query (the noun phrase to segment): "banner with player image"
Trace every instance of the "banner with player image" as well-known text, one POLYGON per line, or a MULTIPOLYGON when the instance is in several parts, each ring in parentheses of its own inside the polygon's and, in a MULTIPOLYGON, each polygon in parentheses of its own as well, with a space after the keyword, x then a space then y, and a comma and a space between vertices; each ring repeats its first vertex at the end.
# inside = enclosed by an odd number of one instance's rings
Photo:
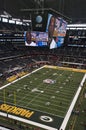
POLYGON ((43 46, 47 46, 48 38, 48 33, 46 32, 30 31, 32 32, 27 31, 25 32, 24 33, 25 45, 28 46, 37 46, 35 47, 40 46, 40 47, 43 46))
POLYGON ((46 32, 48 32, 49 41, 50 47, 50 49, 56 48, 62 46, 64 42, 64 38, 66 35, 67 22, 62 18, 54 16, 55 15, 49 14, 48 15, 48 20, 46 28, 46 32))

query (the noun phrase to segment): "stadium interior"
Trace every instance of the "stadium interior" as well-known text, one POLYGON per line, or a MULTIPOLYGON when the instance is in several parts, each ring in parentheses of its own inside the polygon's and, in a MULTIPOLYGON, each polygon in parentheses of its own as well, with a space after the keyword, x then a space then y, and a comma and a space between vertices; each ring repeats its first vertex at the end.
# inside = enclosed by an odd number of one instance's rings
POLYGON ((69 0, 65 1, 55 0, 19 0, 15 1, 11 0, 0 0, 0 129, 3 130, 86 130, 86 15, 85 0, 80 1, 74 0, 76 1, 69 0), (39 111, 38 115, 35 116, 35 120, 32 115, 30 119, 24 118, 30 121, 29 123, 22 120, 23 117, 19 120, 14 117, 19 116, 11 112, 5 109, 8 107, 2 109, 2 105, 7 105, 11 109, 17 108, 26 110, 28 106, 30 111, 39 111), (77 94, 79 88, 81 89, 75 102, 69 117, 67 121, 67 114, 77 94), (53 16, 55 19, 53 32, 49 28, 50 24, 50 20, 53 16), (42 121, 35 122, 36 118, 42 112, 44 122, 42 121), (29 44, 28 39, 28 31, 31 36, 30 41, 31 45, 29 44), (46 107, 47 108, 43 110, 40 106, 42 107, 44 101, 46 107), (50 114, 55 117, 55 124, 53 124, 54 117, 51 119, 50 114), (32 88, 27 88, 27 83, 30 87, 32 82, 32 88), (27 102, 33 102, 33 104, 28 105, 27 102), (62 90, 58 90, 61 89, 67 84, 67 86, 62 90), (47 110, 48 106, 51 110, 52 107, 52 111, 47 110), (63 125, 65 120, 67 126, 63 125), (27 76, 28 74, 32 75, 31 80, 29 75, 27 76), (53 112, 54 111, 54 107, 56 107, 55 109, 57 113, 53 112), (39 107, 35 106, 36 102, 39 107), (22 80, 26 77, 26 81, 22 80), (63 113, 57 112, 61 110, 63 113), (61 91, 61 96, 58 95, 61 91), (42 96, 46 96, 43 99, 42 96), (47 69, 44 71, 45 67, 47 69), (61 86, 58 88, 59 84, 61 86), (56 92, 54 96, 54 91, 56 92), (26 100, 21 101, 26 98, 26 100), (25 104, 25 109, 23 108, 25 104), (44 116, 47 114, 49 116, 44 116), (11 114, 13 117, 10 117, 11 114), (61 116, 61 119, 58 118, 61 116), (20 84, 20 86, 16 85, 20 84), (49 97, 51 94, 51 98, 49 97), (1 113, 7 114, 5 115, 1 113), (38 70, 35 72, 33 71, 38 70), (67 79, 65 78, 70 77, 67 79), (32 92, 32 98, 31 94, 32 92))

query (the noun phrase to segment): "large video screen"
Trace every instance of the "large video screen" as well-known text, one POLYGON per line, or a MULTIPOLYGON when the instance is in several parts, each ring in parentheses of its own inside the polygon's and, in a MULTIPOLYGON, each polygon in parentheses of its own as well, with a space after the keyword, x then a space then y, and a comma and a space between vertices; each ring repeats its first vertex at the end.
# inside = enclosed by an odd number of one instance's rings
MULTIPOLYGON (((46 46, 50 48, 50 49, 55 48, 62 46, 64 42, 64 38, 66 35, 67 22, 62 18, 61 17, 57 17, 51 14, 45 15, 48 16, 44 19, 48 19, 46 20, 48 21, 44 23, 47 23, 42 26, 41 28, 42 22, 42 20, 41 22, 42 18, 45 18, 43 17, 38 17, 37 15, 37 18, 41 18, 39 21, 41 21, 36 24, 33 25, 35 25, 33 29, 32 30, 34 31, 27 32, 29 31, 24 32, 25 45, 28 46, 46 46), (46 27, 47 28, 43 30, 44 27, 43 26, 46 25, 46 27), (40 23, 40 26, 38 26, 39 24, 40 23), (39 29, 40 27, 41 29, 39 29)), ((32 19, 33 24, 34 22, 34 19, 32 19)), ((43 20, 45 21, 47 21, 45 20, 43 20)))
MULTIPOLYGON (((64 41, 64 38, 66 35, 67 22, 62 18, 61 17, 57 17, 51 14, 48 14, 48 20, 46 30, 47 33, 48 31, 48 35, 50 42, 50 47, 52 43, 53 46, 52 42, 55 43, 55 47, 59 47, 63 45, 64 41)), ((54 49, 54 46, 53 47, 54 49)))
POLYGON ((54 32, 53 36, 60 36, 65 37, 66 35, 67 22, 61 18, 59 16, 57 19, 56 17, 55 25, 54 32))
POLYGON ((35 31, 27 32, 29 31, 25 32, 24 33, 25 45, 28 46, 47 46, 48 40, 48 33, 46 32, 41 32, 35 31))

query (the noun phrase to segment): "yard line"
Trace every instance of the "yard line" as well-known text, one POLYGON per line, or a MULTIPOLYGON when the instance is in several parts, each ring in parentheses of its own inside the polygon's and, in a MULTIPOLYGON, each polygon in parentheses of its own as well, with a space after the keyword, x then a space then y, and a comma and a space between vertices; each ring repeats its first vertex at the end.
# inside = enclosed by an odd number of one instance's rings
POLYGON ((63 93, 65 92, 61 90, 60 93, 61 94, 68 97, 69 96, 73 96, 75 94, 71 93, 65 93, 67 92, 63 93))
POLYGON ((12 82, 5 85, 1 87, 0 88, 1 91, 3 88, 7 88, 6 87, 11 85, 12 84, 13 84, 18 81, 32 74, 33 73, 34 73, 39 70, 45 67, 43 66, 33 71, 32 72, 25 75, 17 79, 12 82))
MULTIPOLYGON (((46 108, 52 111, 53 112, 54 111, 55 113, 55 111, 59 113, 59 112, 65 114, 65 112, 60 110, 61 109, 57 110, 59 109, 53 109, 49 108, 49 105, 48 107, 39 105, 40 104, 37 104, 33 103, 37 106, 33 106, 35 107, 38 106, 44 109, 43 110, 42 112, 46 113, 45 112, 44 110, 46 108)), ((31 103, 32 105, 34 104, 32 103, 31 103)), ((49 114, 51 114, 50 112, 49 114)), ((32 109, 33 111, 33 108, 32 109)), ((38 111, 38 110, 37 109, 37 111, 38 111)))
MULTIPOLYGON (((68 107, 61 107, 63 106, 52 104, 54 105, 50 104, 53 106, 55 106, 66 109, 69 107, 67 106, 68 107)), ((42 101, 38 101, 38 102, 43 103, 42 101)), ((31 102, 30 104, 35 104, 31 102)), ((25 103, 23 100, 22 103, 24 102, 25 103)), ((29 105, 25 106, 26 107, 29 105)), ((36 102, 36 104, 36 106, 37 104, 36 102)), ((64 105, 65 106, 65 102, 64 105)), ((19 104, 19 103, 18 102, 18 104, 19 104)), ((39 104, 38 103, 38 105, 39 105, 39 104)), ((41 106, 42 106, 42 105, 41 104, 41 106)))
MULTIPOLYGON (((42 94, 40 93, 34 97, 26 106, 32 102, 38 97, 40 97, 38 96, 42 94)), ((43 91, 47 90, 45 89, 50 85, 47 85, 46 88, 45 87, 43 91)), ((51 79, 52 76, 54 75, 50 76, 51 79)), ((40 86, 40 85, 41 84, 37 85, 40 86)), ((45 83, 40 83, 43 84, 45 83)), ((62 71, 62 73, 63 73, 63 72, 62 71)), ((57 78, 56 77, 56 79, 57 79, 57 78)), ((38 88, 38 87, 37 86, 37 88, 38 88)))
MULTIPOLYGON (((18 105, 18 107, 22 108, 20 107, 27 109, 27 110, 30 109, 34 111, 35 111, 43 113, 52 115, 52 116, 64 118, 63 116, 58 115, 44 111, 36 109, 37 108, 26 107, 25 105, 25 107, 21 105, 18 105)), ((32 103, 31 102, 31 104, 32 104, 32 103)), ((40 106, 41 106, 41 105, 40 104, 40 106)))
MULTIPOLYGON (((71 89, 67 89, 67 88, 63 90, 64 92, 71 93, 71 89)), ((75 92, 75 90, 72 90, 72 92, 75 92)))
MULTIPOLYGON (((58 99, 62 99, 64 101, 71 101, 68 99, 64 99, 60 97, 57 97, 57 101, 58 99)), ((44 94, 43 92, 42 96, 50 98, 49 97, 49 96, 44 94)))
MULTIPOLYGON (((59 103, 59 100, 53 100, 54 103, 59 103)), ((45 98, 45 97, 41 97, 40 100, 46 99, 45 98)), ((69 104, 65 102, 65 105, 67 105, 69 104)))
MULTIPOLYGON (((28 94, 24 96, 18 103, 19 103, 24 99, 26 98, 28 94)), ((34 99, 37 95, 37 98, 41 93, 37 94, 32 100, 34 100, 34 99)), ((40 88, 37 86, 40 86, 40 84, 36 86, 38 87, 36 88, 40 88)), ((41 84, 43 84, 42 82, 41 84)))
MULTIPOLYGON (((60 108, 64 108, 62 106, 58 104, 58 105, 53 104, 52 102, 52 105, 50 101, 50 105, 53 106, 59 107, 60 108)), ((37 100, 36 102, 35 100, 36 104, 42 103, 47 103, 42 101, 37 100), (40 103, 37 103, 38 102, 40 103)), ((65 106, 64 109, 67 109, 65 106)), ((32 102, 31 101, 31 103, 32 103, 32 102)), ((34 103, 33 102, 33 104, 34 104, 34 103)), ((44 104, 44 105, 45 105, 46 104, 44 104)), ((42 106, 42 105, 41 104, 41 106, 42 106)))

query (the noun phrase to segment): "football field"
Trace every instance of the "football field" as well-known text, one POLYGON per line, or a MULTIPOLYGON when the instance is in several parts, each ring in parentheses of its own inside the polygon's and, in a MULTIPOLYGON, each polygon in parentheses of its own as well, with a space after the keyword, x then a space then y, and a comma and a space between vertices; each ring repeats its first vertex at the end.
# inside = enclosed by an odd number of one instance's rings
POLYGON ((9 114, 24 118, 30 121, 38 123, 38 124, 42 124, 46 126, 50 126, 52 128, 59 129, 66 114, 74 97, 81 82, 85 73, 81 72, 63 69, 56 69, 52 67, 51 68, 47 67, 43 67, 43 68, 36 70, 38 71, 33 71, 33 72, 29 74, 25 77, 20 80, 9 85, 5 87, 2 87, 0 91, 0 111, 8 114, 9 116, 9 114))

